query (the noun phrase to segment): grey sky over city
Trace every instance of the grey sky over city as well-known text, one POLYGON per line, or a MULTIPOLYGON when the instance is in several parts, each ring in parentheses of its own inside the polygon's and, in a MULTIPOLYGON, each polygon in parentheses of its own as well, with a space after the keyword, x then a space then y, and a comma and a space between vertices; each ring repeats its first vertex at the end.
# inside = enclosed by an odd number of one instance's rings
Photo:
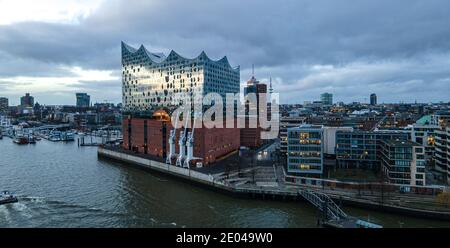
POLYGON ((149 51, 168 54, 172 49, 186 57, 195 57, 204 51, 213 59, 219 59, 226 55, 233 66, 241 65, 241 83, 250 78, 252 65, 255 64, 255 76, 265 83, 272 77, 275 91, 280 93, 281 103, 301 103, 319 99, 320 93, 329 92, 334 94, 335 101, 368 101, 370 93, 377 93, 380 102, 425 102, 450 101, 450 14, 450 1, 446 0, 370 0, 300 0, 266 1, 210 0, 206 1, 164 0, 138 1, 134 0, 52 1, 0 0, 0 96, 9 96, 11 104, 18 104, 19 97, 29 91, 40 104, 75 104, 75 92, 87 92, 95 103, 106 101, 117 103, 121 101, 121 40, 137 48, 143 43, 149 51))

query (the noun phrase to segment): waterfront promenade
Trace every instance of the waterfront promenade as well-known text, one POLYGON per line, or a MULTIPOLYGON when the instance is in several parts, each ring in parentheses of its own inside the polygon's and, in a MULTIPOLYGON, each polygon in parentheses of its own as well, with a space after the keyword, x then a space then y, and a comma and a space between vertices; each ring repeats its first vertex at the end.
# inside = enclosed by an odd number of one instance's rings
POLYGON ((339 204, 386 211, 399 214, 411 215, 417 217, 431 218, 439 220, 445 220, 450 221, 450 209, 446 206, 440 205, 436 203, 436 196, 432 194, 403 194, 395 192, 382 192, 363 190, 345 189, 341 189, 330 187, 325 187, 324 183, 322 187, 302 185, 301 186, 286 182, 286 175, 282 168, 274 165, 270 166, 264 164, 260 166, 240 167, 238 171, 233 171, 210 173, 204 172, 208 169, 188 169, 166 164, 162 158, 152 158, 146 155, 134 154, 116 147, 98 147, 98 156, 124 162, 127 164, 137 166, 144 169, 148 169, 176 177, 201 186, 207 187, 220 192, 242 197, 265 199, 290 200, 303 200, 299 192, 301 189, 311 189, 323 192, 328 195, 339 204))

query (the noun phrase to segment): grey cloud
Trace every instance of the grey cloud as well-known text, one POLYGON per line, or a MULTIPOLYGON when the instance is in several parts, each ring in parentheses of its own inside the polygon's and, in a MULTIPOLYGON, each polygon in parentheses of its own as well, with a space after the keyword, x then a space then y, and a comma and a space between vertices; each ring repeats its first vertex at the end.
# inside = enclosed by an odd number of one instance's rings
MULTIPOLYGON (((0 77, 29 74, 40 75, 59 75, 65 73, 57 69, 58 65, 79 66, 86 69, 111 70, 120 71, 120 40, 134 45, 145 44, 149 50, 167 52, 173 49, 187 57, 195 57, 204 49, 211 58, 220 58, 226 54, 232 65, 242 65, 242 82, 249 78, 251 63, 256 65, 257 76, 263 78, 274 77, 274 85, 281 91, 286 88, 308 91, 306 95, 300 92, 286 92, 291 100, 317 98, 316 94, 323 90, 334 92, 337 99, 350 100, 361 89, 377 90, 385 94, 388 101, 396 101, 424 96, 423 92, 404 94, 391 94, 386 87, 391 86, 401 89, 415 82, 449 88, 443 82, 448 78, 447 69, 439 65, 439 60, 447 65, 450 58, 449 1, 443 0, 422 1, 418 0, 393 1, 383 0, 378 1, 360 0, 356 1, 312 0, 259 1, 255 0, 241 1, 236 0, 184 1, 180 0, 140 1, 113 0, 104 2, 98 10, 78 25, 41 23, 32 22, 0 26, 0 61, 5 61, 6 56, 14 58, 10 64, 0 69, 0 77), (356 63, 369 64, 383 63, 387 68, 372 66, 369 71, 362 67, 360 73, 354 73, 356 78, 345 78, 345 71, 335 75, 346 79, 316 79, 325 70, 310 70, 314 65, 329 66, 336 68, 352 68, 356 63), (29 69, 20 71, 21 67, 29 69)), ((442 89, 428 89, 437 100, 448 100, 448 94, 442 93, 442 89)), ((100 82, 92 82, 85 90, 97 90, 105 87, 100 82)))

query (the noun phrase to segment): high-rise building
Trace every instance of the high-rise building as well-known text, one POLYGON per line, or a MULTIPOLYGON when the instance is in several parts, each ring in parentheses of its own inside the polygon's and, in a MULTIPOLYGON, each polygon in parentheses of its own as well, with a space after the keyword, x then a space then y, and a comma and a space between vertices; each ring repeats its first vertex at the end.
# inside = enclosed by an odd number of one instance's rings
POLYGON ((374 106, 377 105, 377 95, 374 93, 373 92, 370 96, 370 105, 374 106))
POLYGON ((268 101, 265 99, 260 99, 260 94, 267 94, 267 85, 256 80, 257 79, 253 76, 247 83, 247 85, 244 89, 244 95, 246 96, 249 94, 256 94, 256 105, 247 103, 245 105, 245 128, 241 129, 240 135, 241 139, 241 145, 252 148, 256 148, 262 145, 263 141, 261 138, 261 132, 263 131, 259 124, 259 115, 267 115, 267 104, 264 109, 260 109, 260 101, 268 101), (256 123, 256 127, 251 127, 250 124, 252 121, 256 123))
POLYGON ((191 59, 185 58, 173 51, 167 56, 161 53, 154 53, 150 52, 142 45, 138 50, 122 42, 122 69, 123 97, 124 111, 128 112, 145 111, 156 108, 169 106, 183 99, 177 99, 176 93, 182 93, 186 96, 191 96, 198 95, 203 96, 209 93, 218 93, 225 99, 226 93, 238 93, 240 90, 240 67, 232 68, 226 57, 214 62, 203 52, 195 58, 191 59))
POLYGON ((21 107, 33 107, 34 105, 34 97, 31 96, 30 93, 26 93, 26 95, 22 97, 21 97, 20 101, 21 99, 21 107))
POLYGON ((8 98, 4 97, 0 97, 0 113, 5 113, 7 112, 9 107, 9 103, 8 98))
POLYGON ((90 96, 86 93, 76 93, 76 106, 79 108, 86 108, 90 106, 90 96))
POLYGON ((329 93, 322 93, 320 99, 321 97, 321 100, 322 104, 327 105, 333 105, 333 94, 329 93))
POLYGON ((425 151, 424 147, 417 143, 410 141, 386 140, 382 143, 381 155, 382 169, 389 183, 416 186, 426 186, 425 169, 425 151))
POLYGON ((288 145, 287 168, 288 173, 293 173, 302 176, 320 178, 323 173, 323 162, 324 158, 323 151, 324 149, 322 141, 323 135, 323 126, 311 125, 303 125, 301 126, 288 129, 288 145))

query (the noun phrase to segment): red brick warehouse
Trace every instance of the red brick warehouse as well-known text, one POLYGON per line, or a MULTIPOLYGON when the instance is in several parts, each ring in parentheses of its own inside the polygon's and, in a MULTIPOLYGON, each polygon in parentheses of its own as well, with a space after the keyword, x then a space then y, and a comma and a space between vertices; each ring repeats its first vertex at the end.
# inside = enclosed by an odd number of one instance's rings
MULTIPOLYGON (((131 150, 143 154, 147 154, 165 159, 169 151, 169 139, 170 131, 173 128, 171 124, 169 115, 163 111, 156 111, 152 118, 134 118, 129 116, 123 120, 123 135, 124 139, 123 146, 124 149, 131 150)), ((194 157, 200 158, 205 165, 213 163, 223 157, 240 149, 240 129, 235 126, 234 128, 207 128, 204 126, 195 129, 194 140, 194 157)), ((179 154, 180 149, 178 144, 181 129, 176 130, 175 152, 179 154)))

